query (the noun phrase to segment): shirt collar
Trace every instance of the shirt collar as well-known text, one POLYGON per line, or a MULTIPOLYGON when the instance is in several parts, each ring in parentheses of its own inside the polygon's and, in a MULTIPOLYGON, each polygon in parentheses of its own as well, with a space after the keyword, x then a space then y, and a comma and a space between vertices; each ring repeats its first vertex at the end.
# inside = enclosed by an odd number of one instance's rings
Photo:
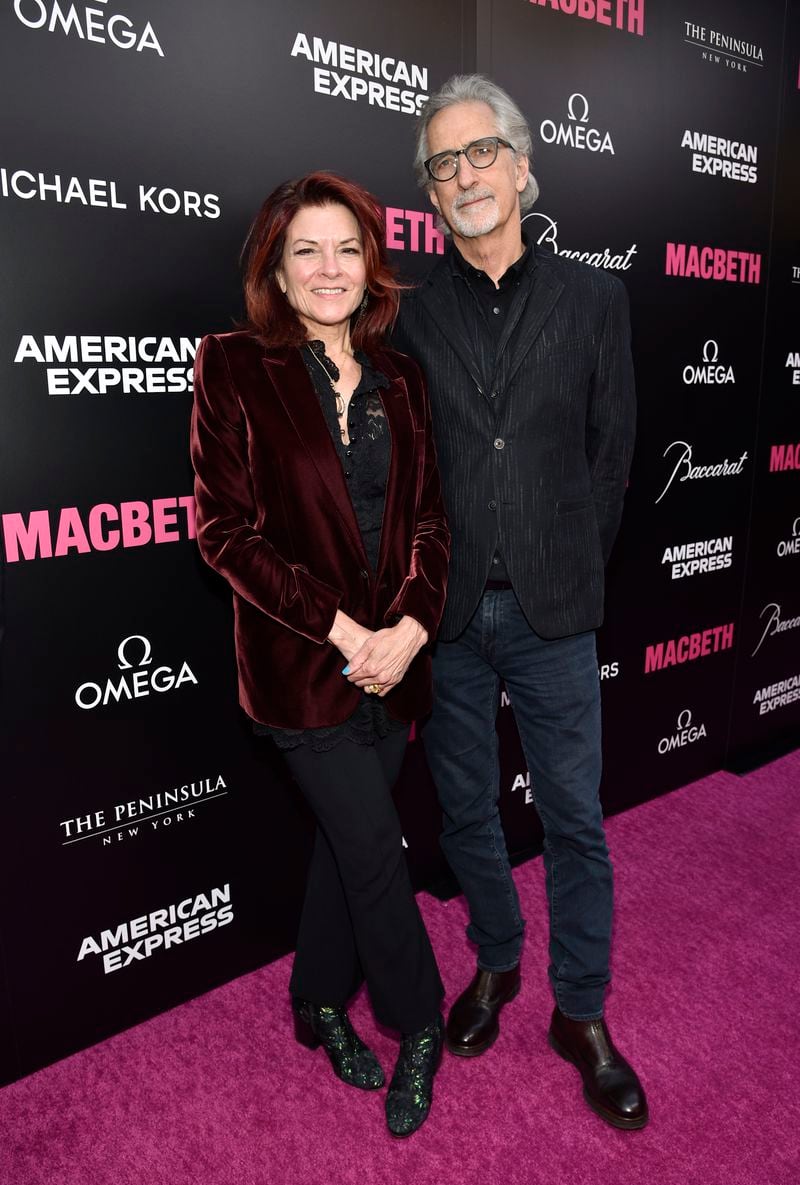
MULTIPOLYGON (((522 255, 511 265, 500 279, 500 283, 509 282, 514 279, 519 280, 525 272, 532 272, 536 266, 535 252, 523 225, 522 232, 522 238, 524 249, 522 255)), ((471 280, 487 280, 486 273, 474 267, 466 260, 455 245, 451 244, 450 253, 452 274, 471 280)))

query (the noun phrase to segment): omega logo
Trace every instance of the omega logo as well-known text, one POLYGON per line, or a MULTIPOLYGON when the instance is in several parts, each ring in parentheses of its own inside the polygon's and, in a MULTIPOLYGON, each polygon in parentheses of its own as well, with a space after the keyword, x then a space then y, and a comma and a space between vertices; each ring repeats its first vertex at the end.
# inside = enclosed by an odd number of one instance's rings
MULTIPOLYGON (((106 9, 85 5, 61 5, 57 2, 44 4, 44 0, 14 0, 14 13, 19 21, 28 28, 36 30, 45 28, 49 33, 60 32, 66 36, 74 34, 83 41, 104 44, 108 42, 119 48, 141 52, 145 49, 154 50, 161 58, 165 55, 150 21, 146 22, 141 32, 128 17, 119 13, 113 13, 109 16, 106 9)), ((106 5, 109 0, 95 0, 100 4, 106 5)))
POLYGON ((699 384, 713 384, 736 383, 732 366, 719 364, 719 345, 715 340, 710 339, 704 343, 702 354, 703 364, 698 366, 686 364, 682 373, 683 382, 688 385, 699 384))
POLYGON ((576 116, 574 109, 574 102, 576 98, 582 100, 583 106, 583 114, 578 121, 585 123, 588 121, 588 116, 589 106, 587 98, 579 93, 572 94, 568 101, 568 115, 571 120, 576 120, 580 117, 576 116))
POLYGON ((778 543, 777 550, 778 556, 782 558, 788 555, 800 555, 800 516, 793 521, 791 538, 788 540, 782 540, 778 543))
POLYGON ((696 726, 692 724, 692 712, 687 708, 680 712, 677 719, 677 731, 670 737, 665 737, 660 740, 657 747, 660 755, 664 755, 673 750, 694 743, 707 736, 705 725, 696 726))
POLYGON ((162 693, 177 689, 186 683, 197 684, 197 679, 186 661, 182 662, 180 669, 176 675, 171 666, 161 665, 149 670, 144 669, 152 665, 152 649, 149 640, 141 635, 131 635, 122 640, 117 651, 118 669, 124 672, 133 671, 132 675, 123 674, 117 681, 111 676, 103 683, 88 681, 78 686, 74 697, 76 705, 84 710, 92 710, 101 705, 105 707, 112 702, 119 703, 123 698, 129 700, 148 696, 153 692, 162 693), (141 647, 141 655, 137 669, 129 659, 136 656, 141 647))
POLYGON ((540 136, 546 144, 564 145, 572 148, 602 153, 607 152, 614 156, 614 149, 610 134, 591 127, 584 127, 588 122, 589 104, 588 99, 580 93, 574 93, 569 98, 567 106, 569 124, 559 123, 557 126, 553 120, 547 119, 540 124, 540 136))
POLYGON ((131 669, 132 665, 125 657, 125 652, 129 642, 140 641, 143 646, 143 654, 139 666, 143 667, 151 664, 151 646, 149 640, 143 636, 139 635, 132 635, 121 642, 117 652, 119 661, 118 666, 120 670, 124 670, 131 669))

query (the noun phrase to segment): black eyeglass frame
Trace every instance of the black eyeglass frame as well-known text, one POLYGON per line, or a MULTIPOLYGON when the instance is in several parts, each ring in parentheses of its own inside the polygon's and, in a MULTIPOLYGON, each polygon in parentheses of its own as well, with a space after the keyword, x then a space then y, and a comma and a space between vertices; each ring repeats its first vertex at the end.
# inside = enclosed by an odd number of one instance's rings
POLYGON ((491 167, 497 159, 500 145, 516 151, 513 145, 499 136, 479 137, 462 148, 445 150, 432 156, 423 162, 426 170, 433 181, 444 182, 452 179, 458 174, 458 156, 465 155, 471 166, 478 169, 491 167), (475 164, 469 157, 470 150, 476 146, 489 142, 495 143, 495 154, 491 161, 481 164, 475 164), (455 168, 450 177, 444 178, 436 177, 431 167, 433 161, 440 157, 451 155, 455 158, 455 168))

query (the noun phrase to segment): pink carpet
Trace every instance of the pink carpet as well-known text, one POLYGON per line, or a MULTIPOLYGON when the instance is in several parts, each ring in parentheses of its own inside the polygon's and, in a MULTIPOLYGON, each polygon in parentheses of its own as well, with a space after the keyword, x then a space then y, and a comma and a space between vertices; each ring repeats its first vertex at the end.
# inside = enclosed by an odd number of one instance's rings
MULTIPOLYGON (((502 1037, 490 1052, 475 1061, 445 1057, 428 1124, 407 1142, 394 1142, 383 1127, 383 1091, 363 1096, 335 1080, 321 1051, 312 1053, 293 1044, 288 1013, 288 960, 280 961, 0 1091, 0 1180, 6 1185, 444 1185, 792 1185, 800 1183, 800 1111, 797 1100, 800 879, 798 875, 800 751, 740 779, 723 772, 610 820, 608 830, 617 879, 617 921, 614 950, 615 985, 607 1010, 618 1043, 640 1071, 650 1097, 651 1123, 643 1132, 623 1133, 607 1127, 583 1105, 577 1074, 550 1051, 544 1038, 551 1004, 545 976, 546 933, 541 861, 533 861, 515 872, 529 920, 522 994, 504 1013, 502 1037)), ((452 999, 472 972, 472 958, 463 939, 464 909, 461 899, 445 904, 422 895, 423 909, 452 999)), ((354 1020, 390 1071, 397 1047, 390 1035, 376 1029, 363 997, 353 1009, 354 1020)))

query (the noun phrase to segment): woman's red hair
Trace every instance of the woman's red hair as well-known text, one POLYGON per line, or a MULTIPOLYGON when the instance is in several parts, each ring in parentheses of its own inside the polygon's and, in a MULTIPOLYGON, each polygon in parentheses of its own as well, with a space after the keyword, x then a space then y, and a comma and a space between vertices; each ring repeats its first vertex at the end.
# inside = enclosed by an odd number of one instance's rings
POLYGON ((376 198, 360 185, 330 172, 316 172, 279 186, 268 196, 253 222, 243 249, 244 291, 249 328, 268 346, 300 345, 309 338, 307 331, 279 287, 276 272, 282 262, 287 230, 298 211, 306 207, 339 204, 351 211, 360 229, 369 297, 366 310, 357 316, 351 334, 352 347, 368 351, 380 346, 397 313, 402 285, 396 280, 386 257, 384 213, 376 198))

